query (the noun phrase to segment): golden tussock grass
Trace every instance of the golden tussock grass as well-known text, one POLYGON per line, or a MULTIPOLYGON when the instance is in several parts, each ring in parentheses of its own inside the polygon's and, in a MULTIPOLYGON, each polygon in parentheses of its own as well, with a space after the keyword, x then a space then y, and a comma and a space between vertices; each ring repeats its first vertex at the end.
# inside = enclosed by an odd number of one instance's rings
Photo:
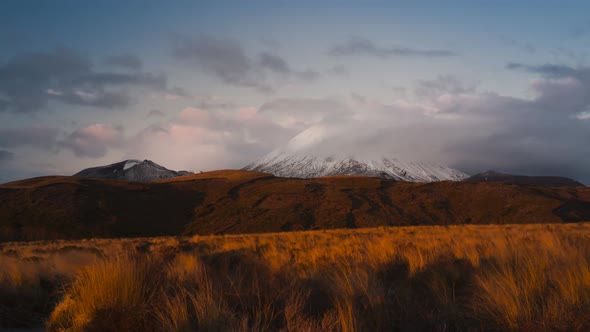
POLYGON ((249 235, 152 238, 24 243, 5 243, 0 247, 2 268, 0 272, 0 324, 7 326, 24 326, 45 320, 48 329, 54 331, 335 331, 556 331, 590 331, 590 224, 563 224, 565 225, 439 226, 360 229, 249 235), (23 313, 34 313, 38 319, 27 321, 23 313), (22 305, 23 298, 40 307, 22 305), (20 319, 14 319, 17 305, 21 311, 20 319), (8 311, 9 303, 18 304, 8 311))

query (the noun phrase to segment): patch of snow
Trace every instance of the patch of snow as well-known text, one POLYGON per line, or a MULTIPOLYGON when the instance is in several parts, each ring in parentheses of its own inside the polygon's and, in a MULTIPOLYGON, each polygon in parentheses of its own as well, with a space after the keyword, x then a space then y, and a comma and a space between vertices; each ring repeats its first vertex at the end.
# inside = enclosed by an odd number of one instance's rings
POLYGON ((130 160, 126 161, 123 167, 123 170, 126 170, 140 163, 140 161, 138 160, 130 160))

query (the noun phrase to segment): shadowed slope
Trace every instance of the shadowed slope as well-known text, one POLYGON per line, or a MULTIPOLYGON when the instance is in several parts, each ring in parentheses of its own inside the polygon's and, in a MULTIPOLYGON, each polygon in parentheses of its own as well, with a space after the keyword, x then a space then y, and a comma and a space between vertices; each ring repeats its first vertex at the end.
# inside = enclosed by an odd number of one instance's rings
POLYGON ((181 233, 185 224, 192 216, 192 208, 202 200, 203 194, 190 188, 179 188, 166 184, 129 182, 118 180, 83 179, 71 177, 44 177, 10 183, 0 186, 0 239, 10 239, 27 240, 42 239, 121 236, 171 235, 181 233))

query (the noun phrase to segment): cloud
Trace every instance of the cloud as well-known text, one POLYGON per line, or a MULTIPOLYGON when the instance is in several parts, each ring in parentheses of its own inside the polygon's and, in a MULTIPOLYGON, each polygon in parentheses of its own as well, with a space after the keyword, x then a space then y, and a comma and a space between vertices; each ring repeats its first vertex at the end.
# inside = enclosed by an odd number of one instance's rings
POLYGON ((586 111, 590 104, 590 68, 586 67, 573 67, 562 65, 551 64, 535 65, 529 65, 518 63, 507 63, 506 68, 514 70, 519 70, 536 74, 540 74, 543 78, 534 80, 531 86, 533 90, 539 94, 535 101, 536 107, 568 114, 572 114, 586 111))
MULTIPOLYGON (((327 154, 339 153, 347 156, 357 154, 371 158, 383 156, 440 163, 471 173, 489 169, 521 174, 569 176, 590 184, 590 151, 587 147, 590 137, 590 101, 587 97, 590 90, 587 68, 551 64, 535 65, 514 63, 507 68, 533 74, 529 88, 534 94, 531 98, 514 97, 478 90, 476 84, 469 84, 452 75, 442 75, 416 82, 409 99, 401 93, 386 102, 355 94, 325 98, 275 98, 259 105, 242 105, 214 96, 198 96, 191 100, 191 107, 177 108, 176 113, 167 111, 165 118, 153 118, 157 122, 136 132, 126 133, 123 128, 105 124, 95 124, 78 129, 58 139, 59 131, 42 135, 44 129, 35 127, 6 130, 0 130, 0 150, 30 146, 49 149, 55 147, 70 150, 78 157, 97 158, 108 155, 123 155, 127 158, 145 158, 162 161, 166 166, 177 169, 202 170, 225 168, 240 168, 287 142, 290 138, 311 127, 321 127, 325 136, 316 150, 327 154)), ((283 71, 292 69, 278 61, 269 61, 264 70, 280 77, 283 71)), ((58 95, 63 91, 51 86, 46 93, 58 95)), ((81 91, 79 98, 95 98, 90 92, 81 91)))
POLYGON ((584 79, 587 69, 553 66, 524 66, 517 67, 542 75, 531 82, 530 88, 537 95, 530 99, 510 97, 488 92, 478 92, 474 87, 466 86, 456 78, 441 76, 429 81, 419 81, 416 87, 419 98, 414 101, 399 99, 388 104, 358 96, 339 101, 351 112, 341 112, 339 121, 316 121, 314 125, 323 126, 326 137, 317 148, 322 153, 360 154, 372 158, 384 156, 441 163, 472 173, 493 169, 508 172, 535 175, 557 175, 573 177, 590 184, 590 151, 586 145, 590 140, 590 101, 587 97, 590 92, 590 81, 584 79))
POLYGON ((259 56, 259 64, 262 68, 266 68, 277 73, 284 74, 290 74, 291 70, 285 60, 276 55, 268 53, 260 53, 259 56))
POLYGON ((178 114, 178 118, 182 123, 189 124, 197 124, 199 125, 207 123, 209 119, 209 113, 206 111, 201 109, 190 107, 186 107, 188 108, 183 109, 179 115, 178 114))
POLYGON ((229 39, 220 39, 204 35, 194 39, 182 36, 175 39, 173 54, 180 59, 197 65, 204 70, 216 76, 224 83, 236 86, 254 88, 262 92, 271 92, 278 86, 293 79, 307 81, 311 81, 319 78, 319 73, 311 69, 295 70, 282 58, 274 53, 263 52, 254 57, 248 55, 237 41, 229 39))
POLYGON ((163 112, 159 110, 152 110, 148 113, 148 117, 164 117, 166 114, 163 112))
POLYGON ((472 174, 488 169, 525 174, 570 176, 589 183, 590 155, 586 145, 590 138, 590 127, 583 121, 571 118, 558 112, 535 108, 535 102, 485 93, 469 93, 464 95, 442 95, 422 104, 397 102, 388 104, 358 99, 348 101, 349 108, 356 113, 338 122, 324 121, 318 124, 324 128, 326 137, 315 149, 318 153, 367 158, 393 157, 403 160, 415 160, 445 164, 472 174))
POLYGON ((452 75, 440 75, 432 80, 419 80, 416 85, 415 89, 415 93, 418 97, 425 98, 430 98, 439 96, 445 94, 462 94, 475 92, 476 88, 476 84, 466 85, 458 78, 452 75))
POLYGON ((346 66, 342 65, 337 65, 329 68, 326 71, 327 74, 337 76, 348 76, 349 74, 349 70, 346 66))
POLYGON ((207 36, 203 36, 197 39, 193 40, 185 38, 178 40, 174 49, 174 55, 181 59, 198 62, 206 69, 214 73, 225 82, 233 84, 246 86, 255 85, 256 78, 250 77, 253 65, 251 61, 246 55, 240 44, 235 41, 229 40, 222 40, 207 36))
POLYGON ((275 50, 280 48, 280 41, 275 38, 269 35, 265 36, 262 36, 258 39, 260 43, 269 48, 275 50))
MULTIPOLYGON (((325 99, 299 98, 280 98, 268 101, 257 108, 238 111, 238 119, 253 118, 266 124, 262 128, 271 128, 282 135, 272 134, 266 152, 286 143, 285 134, 302 132, 309 128, 321 128, 321 141, 312 151, 323 155, 338 154, 343 157, 378 158, 384 156, 408 160, 417 160, 444 164, 472 174, 488 169, 520 174, 569 176, 590 184, 590 150, 586 147, 590 139, 590 103, 578 97, 590 91, 590 82, 583 79, 586 68, 563 68, 551 65, 518 67, 539 75, 528 87, 536 94, 531 98, 520 98, 478 91, 476 84, 466 84, 453 75, 440 75, 430 80, 419 80, 414 87, 414 98, 408 100, 400 97, 386 103, 363 96, 355 95, 325 99)), ((227 124, 209 113, 206 121, 195 121, 200 127, 216 131, 233 131, 248 125, 227 124)), ((230 159, 237 162, 228 165, 247 164, 264 150, 248 145, 243 152, 236 148, 230 159)), ((249 136, 238 136, 240 140, 231 140, 219 145, 220 152, 232 144, 237 146, 249 136)), ((262 142, 266 138, 258 136, 254 141, 262 142)))
POLYGON ((335 122, 339 121, 339 118, 351 116, 352 114, 349 106, 338 100, 305 98, 278 98, 265 103, 259 107, 260 114, 282 126, 302 130, 312 125, 317 123, 330 121, 335 122))
POLYGON ((501 38, 501 42, 507 46, 509 46, 520 50, 523 52, 531 54, 536 53, 537 49, 536 48, 532 43, 528 42, 521 42, 512 38, 506 36, 502 36, 501 38))
POLYGON ((59 142, 59 146, 65 149, 71 150, 76 156, 81 157, 98 158, 104 156, 110 147, 122 147, 124 140, 123 130, 121 127, 117 127, 110 125, 97 123, 79 129, 71 133, 64 139, 59 142))
POLYGON ((90 106, 109 109, 128 106, 132 98, 120 88, 129 87, 144 87, 156 90, 166 90, 166 76, 140 72, 124 73, 95 71, 92 60, 69 49, 61 48, 51 52, 23 53, 15 55, 7 60, 4 64, 0 64, 0 111, 30 112, 39 110, 45 107, 50 100, 56 100, 68 104, 83 106, 90 106))
POLYGON ((183 98, 192 98, 192 96, 189 92, 184 89, 180 87, 175 86, 167 90, 164 96, 165 99, 171 101, 177 100, 183 98))
POLYGON ((114 92, 95 92, 91 90, 86 90, 76 89, 66 92, 49 89, 47 90, 47 94, 51 95, 52 99, 61 101, 68 104, 86 106, 92 106, 101 108, 112 109, 118 107, 125 107, 129 105, 131 101, 131 97, 124 93, 114 92), (53 91, 56 93, 51 93, 53 91))
POLYGON ((218 169, 221 167, 240 168, 254 159, 261 157, 278 144, 282 144, 297 133, 299 129, 283 127, 262 115, 256 107, 242 107, 229 110, 221 110, 213 111, 191 107, 182 110, 170 120, 151 125, 143 129, 128 139, 128 157, 139 156, 156 160, 166 160, 166 166, 177 169, 202 170, 218 169))
POLYGON ((303 81, 307 81, 309 82, 317 80, 321 75, 320 73, 315 70, 311 69, 307 69, 309 70, 305 70, 296 72, 292 72, 293 76, 303 81))
POLYGON ((13 153, 9 151, 4 150, 0 150, 0 163, 12 160, 14 159, 14 153, 13 153))
POLYGON ((141 69, 142 65, 142 61, 136 54, 128 53, 122 54, 109 56, 104 60, 105 64, 116 66, 128 69, 137 70, 141 69))
POLYGON ((234 102, 217 97, 216 96, 206 95, 207 96, 202 96, 195 98, 197 99, 196 103, 196 107, 209 110, 214 109, 233 109, 237 107, 237 106, 234 102))
MULTIPOLYGON (((279 124, 260 112, 257 107, 237 107, 229 109, 203 109, 196 107, 186 107, 176 114, 169 114, 167 118, 143 128, 136 133, 126 134, 122 127, 99 123, 80 128, 58 140, 57 148, 72 151, 76 157, 95 159, 116 153, 123 153, 124 158, 144 158, 162 161, 169 168, 201 170, 223 167, 241 168, 248 162, 265 154, 277 144, 284 143, 299 131, 300 127, 279 124)), ((156 110, 157 116, 161 114, 156 110)))
POLYGON ((440 163, 472 173, 488 169, 525 174, 570 176, 590 184, 590 153, 585 145, 590 139, 589 106, 580 102, 569 104, 561 98, 575 96, 590 88, 590 83, 583 80, 585 68, 557 69, 551 66, 524 66, 515 68, 540 75, 529 86, 537 94, 530 99, 505 96, 494 93, 478 91, 476 84, 466 84, 453 75, 439 75, 430 80, 418 80, 414 87, 414 99, 398 98, 386 103, 360 95, 326 98, 276 98, 256 107, 238 107, 216 97, 197 97, 193 106, 184 108, 164 119, 128 136, 123 135, 122 128, 104 125, 95 125, 81 128, 60 141, 60 147, 70 149, 78 156, 95 158, 106 155, 110 149, 118 149, 127 157, 161 160, 169 167, 181 169, 204 170, 223 168, 240 168, 280 146, 299 133, 311 127, 321 127, 324 137, 314 150, 319 153, 376 158, 383 156, 440 163), (207 104, 212 108, 202 107, 198 104, 207 104))
POLYGON ((540 74, 546 77, 553 78, 578 77, 584 79, 590 79, 590 68, 578 68, 578 69, 568 66, 564 65, 552 64, 534 65, 530 65, 519 63, 509 62, 506 66, 507 69, 516 70, 520 70, 533 73, 540 74))
POLYGON ((54 146, 58 136, 59 129, 41 126, 32 126, 30 127, 6 128, 0 128, 0 147, 9 148, 30 146, 29 147, 48 149, 54 146))
POLYGON ((342 43, 335 45, 328 53, 329 55, 338 56, 361 55, 368 55, 381 58, 398 57, 427 57, 427 58, 456 56, 457 55, 454 51, 441 49, 418 49, 402 46, 379 46, 369 39, 358 37, 354 37, 342 43))

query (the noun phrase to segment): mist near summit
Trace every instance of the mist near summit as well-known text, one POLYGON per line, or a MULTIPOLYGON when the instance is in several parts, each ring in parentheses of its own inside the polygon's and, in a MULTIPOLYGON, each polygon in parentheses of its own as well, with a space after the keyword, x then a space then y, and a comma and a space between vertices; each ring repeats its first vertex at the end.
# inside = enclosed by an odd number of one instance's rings
MULTIPOLYGON (((321 106, 307 118, 312 125, 295 138, 300 141, 300 149, 319 156, 354 157, 364 159, 391 157, 407 160, 441 163, 471 174, 488 169, 497 169, 526 174, 543 174, 570 175, 581 179, 590 165, 586 142, 590 142, 590 134, 587 122, 581 119, 576 107, 570 111, 560 108, 561 102, 554 101, 556 108, 547 108, 546 100, 550 98, 547 91, 561 89, 568 79, 556 80, 543 78, 534 85, 552 86, 552 90, 541 90, 534 98, 526 99, 502 96, 497 94, 480 92, 458 93, 444 92, 444 87, 440 87, 442 92, 427 100, 412 103, 406 100, 396 100, 389 104, 382 104, 355 95, 335 102, 341 107, 339 111, 322 112, 321 106)), ((282 108, 276 107, 273 111, 279 113, 282 108)), ((569 95, 563 99, 575 97, 569 95)))

